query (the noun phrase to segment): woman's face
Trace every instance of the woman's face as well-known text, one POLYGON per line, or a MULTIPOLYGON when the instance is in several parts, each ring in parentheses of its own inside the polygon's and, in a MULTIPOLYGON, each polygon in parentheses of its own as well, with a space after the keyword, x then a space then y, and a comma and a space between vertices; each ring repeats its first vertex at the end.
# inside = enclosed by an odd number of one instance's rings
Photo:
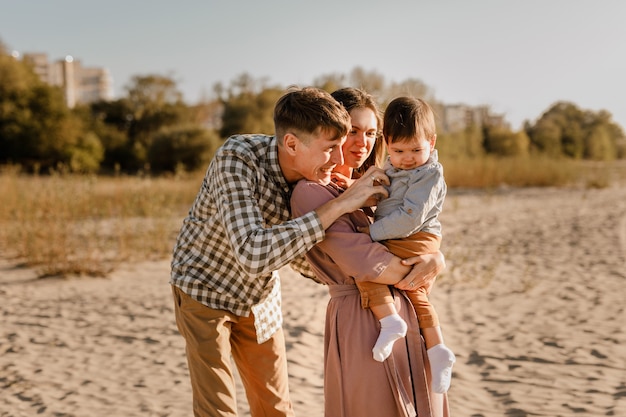
POLYGON ((350 111, 352 129, 348 132, 347 139, 342 148, 344 161, 344 165, 354 169, 358 168, 365 162, 372 150, 375 143, 378 129, 376 115, 370 108, 356 108, 350 111))

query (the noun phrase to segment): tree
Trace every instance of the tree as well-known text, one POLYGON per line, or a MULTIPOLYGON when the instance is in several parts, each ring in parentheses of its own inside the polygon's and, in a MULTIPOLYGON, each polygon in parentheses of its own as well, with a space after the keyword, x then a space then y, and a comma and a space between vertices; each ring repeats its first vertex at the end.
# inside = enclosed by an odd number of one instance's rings
POLYGON ((420 80, 415 78, 411 78, 398 83, 393 83, 388 87, 386 87, 380 98, 382 104, 384 108, 390 101, 399 96, 412 96, 426 100, 433 109, 438 107, 433 95, 427 85, 420 80))
POLYGON ((585 138, 585 151, 584 155, 585 159, 598 160, 612 160, 616 158, 616 147, 612 145, 610 134, 606 125, 602 124, 595 125, 597 126, 592 127, 589 133, 585 138))
POLYGON ((463 130, 449 133, 438 133, 437 143, 437 147, 441 155, 447 158, 458 158, 467 156, 472 158, 484 155, 483 144, 483 135, 481 130, 478 126, 472 125, 463 130))
POLYGON ((100 101, 92 103, 89 107, 90 115, 84 119, 89 120, 91 124, 90 128, 94 131, 99 138, 103 146, 104 154, 102 164, 104 168, 111 170, 118 168, 127 168, 138 164, 136 158, 133 154, 128 134, 131 120, 132 120, 132 112, 129 101, 125 98, 111 101, 100 101))
POLYGON ((560 124, 549 118, 545 118, 541 117, 535 125, 530 128, 527 132, 531 139, 531 143, 538 152, 547 154, 548 156, 555 157, 562 155, 561 142, 561 132, 562 130, 560 124))
POLYGON ((485 126, 483 130, 484 139, 483 146, 486 152, 500 156, 518 156, 527 155, 529 151, 530 140, 524 131, 517 132, 513 132, 508 129, 499 127, 485 126))
POLYGON ((167 171, 174 172, 182 168, 186 171, 192 171, 203 167, 206 163, 213 155, 222 142, 216 133, 202 128, 198 126, 191 125, 189 126, 181 126, 170 128, 166 128, 156 135, 148 151, 148 161, 153 171, 158 172, 167 171))
POLYGON ((346 79, 345 75, 337 73, 331 73, 333 74, 328 74, 315 78, 313 85, 326 91, 331 93, 337 90, 346 86, 346 79))
POLYGON ((182 99, 182 94, 177 88, 175 81, 167 77, 158 75, 134 76, 131 83, 127 88, 128 94, 127 100, 130 112, 130 117, 128 129, 129 144, 136 159, 136 168, 140 168, 147 159, 147 150, 150 146, 155 134, 162 128, 188 122, 187 108, 182 99))
POLYGON ((68 160, 69 167, 72 172, 83 173, 95 173, 99 171, 104 155, 104 148, 98 137, 92 132, 87 132, 79 137, 77 143, 70 147, 68 150, 69 162, 68 160))
POLYGON ((555 104, 543 114, 534 126, 527 125, 527 131, 533 146, 540 151, 546 152, 551 156, 563 155, 578 159, 584 158, 591 159, 612 159, 618 156, 619 143, 625 139, 621 127, 612 122, 610 113, 603 110, 596 112, 579 109, 576 105, 566 102, 560 102, 555 104))
POLYGON ((283 93, 283 89, 270 88, 264 90, 258 94, 248 93, 243 93, 232 97, 228 100, 223 102, 224 110, 222 118, 222 126, 220 130, 221 137, 225 138, 231 135, 239 133, 257 133, 274 134, 273 111, 274 106, 283 93))
MULTIPOLYGON (((73 155, 76 151, 87 152, 96 149, 92 146, 83 147, 86 132, 83 123, 67 107, 60 89, 43 83, 28 65, 7 54, 4 47, 0 45, 0 150, 0 163, 12 162, 24 165, 27 170, 53 168, 61 164, 70 168, 73 155)), ((96 160, 98 155, 92 155, 96 160)), ((73 164, 77 167, 81 164, 73 164)))
POLYGON ((222 89, 223 93, 221 100, 223 108, 222 123, 219 133, 222 138, 241 133, 259 133, 274 134, 273 111, 275 104, 284 93, 284 89, 279 87, 268 87, 264 81, 257 82, 245 74, 234 81, 228 89, 222 89))
POLYGON ((149 162, 148 152, 156 135, 163 129, 190 124, 196 122, 196 111, 185 104, 174 80, 168 77, 157 75, 133 76, 130 84, 126 88, 128 96, 114 101, 92 103, 91 108, 93 123, 92 128, 101 139, 105 150, 104 163, 108 168, 119 167, 126 171, 130 171, 144 168, 149 162))
POLYGON ((381 97, 385 89, 386 85, 384 76, 375 71, 367 71, 360 67, 355 67, 351 72, 349 76, 350 84, 352 86, 363 89, 375 97, 381 97))

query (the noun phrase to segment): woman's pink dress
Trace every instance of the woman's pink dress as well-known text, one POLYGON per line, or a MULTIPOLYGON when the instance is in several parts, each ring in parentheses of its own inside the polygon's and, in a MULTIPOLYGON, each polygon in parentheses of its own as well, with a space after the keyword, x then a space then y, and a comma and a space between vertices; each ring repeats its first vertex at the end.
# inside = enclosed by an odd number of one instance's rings
MULTIPOLYGON (((408 416, 433 417, 449 417, 447 396, 429 392, 428 362, 424 344, 413 308, 402 291, 393 290, 396 308, 408 325, 409 329, 406 338, 396 341, 392 355, 382 363, 373 360, 372 350, 379 333, 380 327, 372 312, 361 307, 360 296, 354 280, 368 281, 375 279, 389 263, 393 256, 383 245, 371 241, 368 234, 358 232, 356 227, 369 224, 369 218, 360 210, 340 217, 326 232, 326 238, 307 253, 307 258, 320 281, 328 285, 331 298, 327 308, 325 328, 325 353, 324 376, 325 417, 404 417, 408 416)), ((315 209, 339 195, 340 191, 332 185, 324 186, 303 180, 298 183, 293 191, 291 202, 292 215, 296 217, 315 209)))

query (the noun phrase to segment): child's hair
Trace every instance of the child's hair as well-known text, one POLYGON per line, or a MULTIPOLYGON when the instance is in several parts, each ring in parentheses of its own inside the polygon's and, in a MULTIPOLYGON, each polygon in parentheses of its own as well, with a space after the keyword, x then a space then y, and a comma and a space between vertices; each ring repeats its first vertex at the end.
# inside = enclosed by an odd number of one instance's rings
POLYGON ((297 133, 317 133, 321 131, 328 131, 335 132, 337 137, 346 136, 351 126, 350 117, 346 109, 342 106, 326 91, 312 87, 299 88, 291 87, 277 102, 274 109, 274 120, 276 137, 282 137, 291 130, 297 133))
POLYGON ((432 108, 422 99, 410 97, 398 97, 390 102, 387 107, 384 114, 383 134, 387 142, 393 141, 394 142, 409 141, 418 138, 422 138, 431 139, 436 133, 435 117, 432 108))
POLYGON ((370 154, 361 166, 355 169, 356 172, 362 174, 370 167, 375 165, 381 167, 384 161, 385 151, 381 135, 381 128, 382 124, 381 113, 373 96, 363 90, 355 88, 347 87, 335 91, 330 95, 337 100, 349 113, 354 109, 366 108, 372 110, 375 115, 377 125, 376 140, 370 154))

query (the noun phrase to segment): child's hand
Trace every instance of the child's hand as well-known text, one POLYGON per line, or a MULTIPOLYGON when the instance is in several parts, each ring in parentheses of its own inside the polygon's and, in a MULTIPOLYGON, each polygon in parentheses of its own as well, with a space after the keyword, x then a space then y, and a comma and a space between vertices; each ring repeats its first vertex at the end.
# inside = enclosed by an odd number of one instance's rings
POLYGON ((340 187, 346 189, 352 185, 352 184, 355 180, 337 172, 332 172, 331 175, 331 180, 340 187))
POLYGON ((369 234, 369 226, 357 226, 357 229, 359 232, 369 234))

